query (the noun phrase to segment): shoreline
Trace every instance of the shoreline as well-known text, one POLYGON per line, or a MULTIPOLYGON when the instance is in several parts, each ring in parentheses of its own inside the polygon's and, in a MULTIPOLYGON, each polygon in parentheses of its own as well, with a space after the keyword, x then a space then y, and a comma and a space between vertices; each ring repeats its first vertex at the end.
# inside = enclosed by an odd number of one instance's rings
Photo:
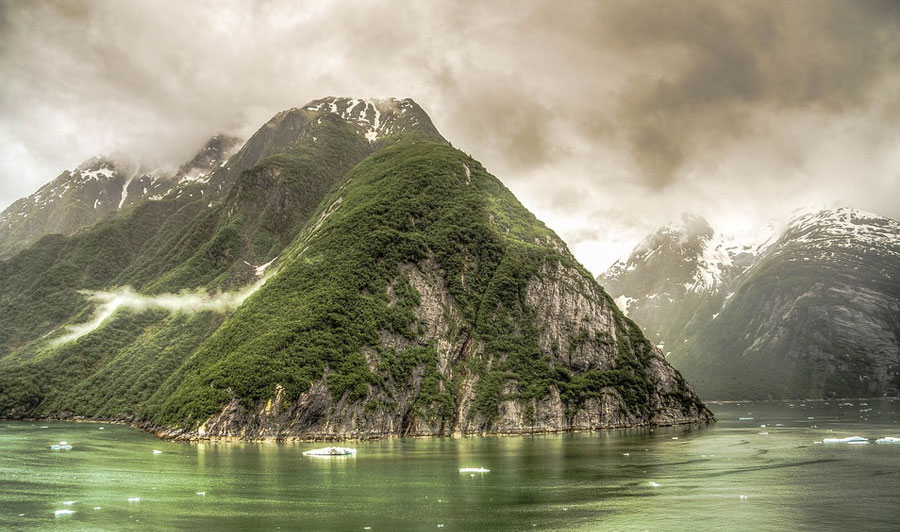
POLYGON ((430 438, 443 438, 458 439, 474 437, 504 437, 548 435, 572 433, 596 433, 610 431, 649 429, 682 426, 708 426, 716 423, 717 419, 688 421, 677 423, 629 425, 617 425, 592 429, 570 429, 505 432, 478 432, 447 434, 374 434, 352 437, 307 437, 297 436, 254 438, 245 438, 238 436, 201 436, 194 434, 187 435, 171 429, 163 429, 145 424, 118 419, 89 418, 80 416, 66 417, 49 417, 12 419, 8 418, 0 418, 0 422, 29 422, 52 421, 78 423, 126 425, 132 428, 154 436, 161 441, 193 443, 318 443, 357 442, 411 438, 419 439, 430 438))

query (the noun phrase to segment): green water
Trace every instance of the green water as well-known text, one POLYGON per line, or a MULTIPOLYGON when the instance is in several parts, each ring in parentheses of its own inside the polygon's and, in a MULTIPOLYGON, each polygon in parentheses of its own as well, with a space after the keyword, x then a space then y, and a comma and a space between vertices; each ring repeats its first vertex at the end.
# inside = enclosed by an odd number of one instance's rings
POLYGON ((857 434, 867 437, 900 436, 898 402, 871 400, 843 407, 840 402, 712 404, 721 422, 709 427, 684 427, 560 435, 450 439, 405 439, 353 443, 359 454, 348 458, 310 458, 300 456, 312 444, 203 444, 169 443, 124 426, 92 424, 0 422, 0 529, 91 530, 366 530, 668 530, 897 530, 900 522, 900 445, 815 445, 816 440, 857 434), (461 467, 487 467, 490 473, 470 475, 457 472, 461 467), (68 452, 50 451, 49 446, 64 439, 74 447, 68 452), (55 516, 55 510, 73 510, 74 514, 55 516))

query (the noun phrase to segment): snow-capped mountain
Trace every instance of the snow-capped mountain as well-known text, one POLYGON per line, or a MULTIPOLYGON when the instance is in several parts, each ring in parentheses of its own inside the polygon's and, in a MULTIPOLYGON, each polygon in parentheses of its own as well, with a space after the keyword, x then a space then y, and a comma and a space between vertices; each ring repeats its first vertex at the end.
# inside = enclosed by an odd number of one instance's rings
POLYGON ((645 327, 649 335, 662 345, 669 345, 668 339, 676 337, 688 326, 696 309, 710 300, 722 297, 728 284, 751 264, 759 249, 754 246, 742 244, 716 233, 703 217, 684 213, 677 222, 656 229, 638 245, 627 259, 618 261, 597 279, 614 297, 619 307, 632 318, 645 327))
POLYGON ((670 359, 706 396, 720 399, 898 395, 900 376, 900 222, 876 215, 845 208, 811 212, 796 216, 784 230, 759 247, 718 244, 714 232, 698 223, 685 230, 685 223, 658 230, 625 261, 614 266, 600 280, 611 294, 626 304, 629 315, 644 325, 670 355, 670 359), (647 250, 646 242, 660 244, 647 250))
POLYGON ((89 159, 73 170, 66 171, 31 195, 16 201, 0 214, 0 258, 7 258, 47 234, 69 235, 90 226, 111 213, 147 200, 158 199, 192 182, 206 180, 212 170, 222 165, 238 144, 238 139, 225 136, 215 136, 208 141, 192 160, 182 166, 174 175, 158 170, 147 170, 99 156, 89 159))

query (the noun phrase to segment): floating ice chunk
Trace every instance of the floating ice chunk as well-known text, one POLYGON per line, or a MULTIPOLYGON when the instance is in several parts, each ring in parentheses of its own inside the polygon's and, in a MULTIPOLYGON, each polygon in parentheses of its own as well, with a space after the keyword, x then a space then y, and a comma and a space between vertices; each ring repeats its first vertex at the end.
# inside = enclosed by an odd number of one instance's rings
POLYGON ((875 443, 880 444, 900 444, 900 438, 896 437, 891 437, 887 436, 889 437, 885 437, 877 439, 875 443))
POLYGON ((65 516, 74 514, 77 511, 66 509, 62 509, 64 510, 56 510, 54 513, 55 517, 65 516))
POLYGON ((656 482, 650 481, 649 484, 650 487, 656 488, 661 487, 661 484, 660 484, 656 482))
POLYGON ((133 503, 140 502, 140 497, 131 497, 127 499, 127 501, 133 503))
POLYGON ((155 455, 161 454, 164 453, 160 450, 154 450, 151 452, 155 455))
POLYGON ((303 452, 302 454, 308 456, 338 456, 355 455, 357 451, 355 448, 337 447, 326 447, 324 448, 314 449, 303 452))
POLYGON ((459 471, 461 473, 485 473, 490 472, 490 470, 482 467, 467 467, 463 468, 460 468, 459 471))
POLYGON ((823 443, 828 444, 840 444, 842 443, 859 445, 864 444, 868 444, 871 442, 866 438, 858 436, 850 436, 852 437, 838 438, 827 438, 823 439, 823 443))

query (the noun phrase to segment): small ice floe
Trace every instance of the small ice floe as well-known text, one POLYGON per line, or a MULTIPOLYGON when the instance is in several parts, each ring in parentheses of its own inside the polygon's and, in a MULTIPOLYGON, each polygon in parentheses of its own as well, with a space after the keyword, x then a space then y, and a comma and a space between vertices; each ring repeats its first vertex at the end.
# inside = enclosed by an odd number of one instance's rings
POLYGON ((140 497, 131 497, 127 499, 127 502, 134 503, 140 502, 140 497))
POLYGON ((744 494, 742 494, 739 496, 740 500, 748 500, 748 496, 744 494))
POLYGON ((358 452, 355 448, 337 447, 326 447, 324 448, 314 449, 303 452, 302 454, 306 456, 323 456, 327 457, 332 456, 341 456, 354 455, 358 452))
POLYGON ((752 420, 755 418, 751 417, 739 417, 738 419, 741 421, 747 421, 752 420))
POLYGON ((461 473, 485 473, 490 472, 490 470, 486 468, 480 467, 465 467, 459 469, 460 474, 461 473))
POLYGON ((886 437, 880 438, 875 441, 876 444, 900 444, 900 438, 896 437, 888 437, 890 436, 886 437))
POLYGON ((859 445, 868 444, 871 442, 866 438, 858 436, 850 436, 852 437, 838 438, 827 438, 823 439, 823 444, 844 444, 859 445))
POLYGON ((658 483, 653 481, 650 481, 649 484, 650 487, 656 488, 661 487, 661 484, 658 483))
POLYGON ((154 450, 153 449, 152 454, 157 455, 164 453, 160 450, 154 450))
POLYGON ((54 516, 57 517, 71 515, 76 513, 76 511, 68 509, 64 509, 62 510, 57 510, 54 512, 54 516))

